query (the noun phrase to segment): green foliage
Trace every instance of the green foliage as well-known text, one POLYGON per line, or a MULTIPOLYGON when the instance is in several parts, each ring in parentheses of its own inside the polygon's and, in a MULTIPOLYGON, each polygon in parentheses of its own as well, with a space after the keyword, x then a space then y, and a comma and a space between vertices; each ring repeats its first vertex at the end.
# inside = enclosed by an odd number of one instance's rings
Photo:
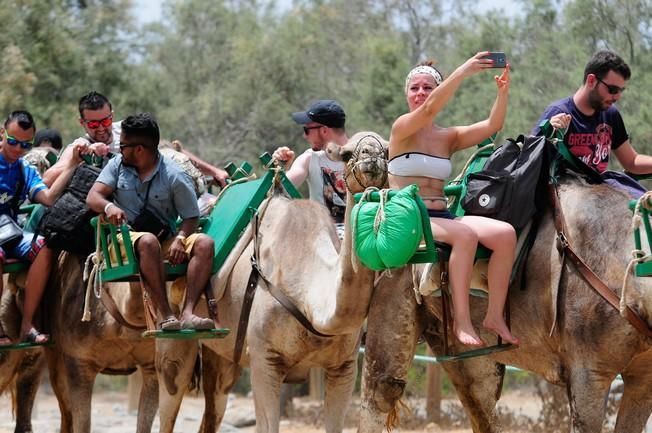
MULTIPOLYGON (((300 130, 288 116, 318 98, 337 98, 346 109, 348 131, 375 130, 387 138, 393 121, 406 110, 403 78, 412 65, 425 58, 435 58, 445 75, 479 50, 505 50, 512 68, 510 103, 505 126, 497 141, 529 131, 546 105, 573 92, 581 83, 584 63, 596 49, 607 47, 620 52, 630 63, 634 73, 620 105, 634 145, 641 152, 652 153, 652 97, 645 90, 651 85, 652 0, 520 0, 520 14, 492 10, 478 14, 470 0, 298 0, 281 10, 270 0, 165 0, 163 20, 138 29, 128 11, 133 0, 6 0, 0 12, 2 22, 11 23, 11 31, 1 33, 0 111, 26 107, 34 113, 39 126, 57 127, 68 141, 80 134, 76 107, 79 96, 94 88, 111 98, 118 119, 136 111, 152 111, 158 116, 164 137, 180 139, 190 149, 217 165, 229 160, 254 159, 262 152, 285 144, 301 152, 306 146, 300 130)), ((468 79, 436 121, 443 126, 471 124, 487 117, 496 93, 492 71, 468 79)), ((457 170, 472 150, 454 158, 457 170)))

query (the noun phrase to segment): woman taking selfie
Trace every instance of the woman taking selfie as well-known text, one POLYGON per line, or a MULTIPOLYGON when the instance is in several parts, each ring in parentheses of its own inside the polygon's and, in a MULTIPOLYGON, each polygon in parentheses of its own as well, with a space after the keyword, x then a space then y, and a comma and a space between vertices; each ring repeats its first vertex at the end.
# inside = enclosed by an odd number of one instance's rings
POLYGON ((519 340, 512 335, 504 319, 503 313, 515 251, 516 237, 513 227, 505 222, 478 216, 466 216, 456 219, 447 209, 443 190, 446 178, 451 174, 450 158, 456 151, 471 147, 481 142, 501 129, 505 119, 510 81, 509 66, 503 69, 502 74, 494 77, 497 88, 497 96, 488 118, 468 126, 441 127, 434 123, 435 117, 443 108, 465 78, 494 66, 494 61, 486 57, 489 52, 480 52, 459 66, 445 81, 439 71, 432 66, 433 62, 425 62, 411 70, 406 79, 405 89, 409 111, 398 118, 392 127, 389 145, 389 179, 391 188, 402 188, 415 182, 419 187, 421 196, 428 209, 434 238, 452 246, 449 264, 450 282, 452 290, 454 325, 454 335, 464 345, 479 346, 484 344, 474 329, 471 321, 469 305, 469 288, 474 259, 478 243, 492 250, 488 271, 489 303, 483 326, 509 343, 518 344, 519 340))

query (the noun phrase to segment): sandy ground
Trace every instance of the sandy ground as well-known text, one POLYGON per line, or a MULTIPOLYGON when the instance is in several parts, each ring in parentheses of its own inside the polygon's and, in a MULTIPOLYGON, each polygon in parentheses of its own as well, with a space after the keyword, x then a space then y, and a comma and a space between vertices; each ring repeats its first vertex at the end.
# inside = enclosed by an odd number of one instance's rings
MULTIPOLYGON (((128 412, 128 398, 126 392, 100 392, 94 394, 92 410, 92 433, 134 433, 136 426, 136 412, 128 412)), ((466 421, 459 403, 456 399, 443 399, 442 404, 442 417, 446 419, 442 425, 428 424, 416 420, 423 419, 425 402, 421 399, 407 401, 413 413, 404 416, 404 426, 392 431, 399 433, 473 433, 466 421)), ((307 398, 294 398, 293 418, 281 420, 280 431, 284 433, 315 433, 324 431, 321 422, 321 403, 307 398)), ((34 433, 58 433, 60 418, 56 400, 49 388, 42 388, 39 392, 34 413, 33 423, 34 433)), ((536 419, 539 415, 542 403, 531 393, 522 391, 506 392, 499 403, 499 412, 507 412, 520 419, 536 419)), ((236 418, 253 420, 254 413, 253 402, 250 398, 240 397, 231 395, 220 433, 255 433, 255 426, 233 427, 236 418)), ((198 431, 203 411, 203 397, 189 395, 184 398, 175 427, 174 432, 185 433, 198 431)), ((14 429, 14 421, 11 411, 11 399, 5 394, 0 400, 0 433, 12 433, 14 429)), ((356 433, 358 400, 355 400, 347 418, 347 426, 343 433, 356 433)), ((526 431, 521 428, 505 428, 505 433, 526 431)), ((158 418, 154 421, 153 432, 159 432, 158 418)), ((649 422, 646 432, 652 432, 652 426, 649 422)))
MULTIPOLYGON (((94 394, 92 410, 92 432, 97 433, 134 433, 136 424, 136 412, 128 412, 128 398, 126 392, 103 392, 94 394)), ((282 420, 280 431, 286 433, 310 433, 323 432, 320 419, 321 405, 319 401, 312 401, 305 398, 294 398, 295 418, 282 420)), ((60 418, 56 399, 50 390, 42 388, 39 392, 34 413, 33 423, 34 433, 58 433, 60 418)), ((188 395, 184 399, 174 431, 179 433, 196 432, 200 425, 204 402, 202 397, 188 395)), ((223 433, 254 433, 255 425, 236 428, 229 424, 234 421, 234 416, 242 418, 253 418, 253 401, 249 398, 231 396, 225 419, 225 424, 219 431, 223 433)), ((11 413, 11 399, 5 395, 0 398, 0 433, 13 433, 15 422, 11 413)), ((399 428, 393 432, 414 433, 419 432, 438 433, 442 432, 471 433, 471 428, 443 428, 434 424, 423 424, 419 426, 409 426, 413 429, 399 428)), ((519 402, 520 410, 532 413, 538 412, 537 402, 532 399, 524 399, 518 395, 504 396, 503 405, 519 402)), ((442 411, 460 414, 460 409, 458 401, 450 399, 442 402, 442 411)), ((348 427, 343 432, 352 433, 356 431, 355 410, 351 410, 347 420, 348 427)), ((423 401, 410 403, 413 408, 413 415, 423 412, 423 401)), ((158 417, 154 423, 153 432, 159 431, 158 417)))

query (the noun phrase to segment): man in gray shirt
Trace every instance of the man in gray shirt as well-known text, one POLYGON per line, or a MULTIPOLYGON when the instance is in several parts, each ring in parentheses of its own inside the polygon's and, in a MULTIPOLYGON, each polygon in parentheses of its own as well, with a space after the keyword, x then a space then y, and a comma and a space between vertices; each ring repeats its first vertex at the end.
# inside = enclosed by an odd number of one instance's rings
POLYGON ((130 234, 139 263, 144 289, 150 295, 159 316, 159 326, 162 330, 193 329, 212 329, 215 325, 211 319, 195 316, 193 310, 210 277, 214 252, 214 241, 205 234, 195 233, 198 225, 199 209, 190 177, 176 164, 159 153, 158 146, 160 135, 158 125, 150 113, 141 113, 123 119, 119 146, 121 155, 111 159, 102 171, 88 195, 87 200, 88 207, 99 213, 104 213, 111 223, 118 225, 126 221, 133 230, 130 234), (174 316, 167 300, 164 270, 162 264, 164 257, 172 264, 178 264, 188 260, 186 299, 179 320, 174 316), (183 220, 179 230, 176 234, 175 222, 178 216, 183 220))

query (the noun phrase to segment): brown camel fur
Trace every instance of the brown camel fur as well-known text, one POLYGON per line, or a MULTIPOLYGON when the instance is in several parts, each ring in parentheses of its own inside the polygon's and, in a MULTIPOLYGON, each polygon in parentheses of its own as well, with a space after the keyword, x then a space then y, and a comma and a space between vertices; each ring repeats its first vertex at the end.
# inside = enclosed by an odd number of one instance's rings
MULTIPOLYGON (((648 372, 652 353, 650 340, 638 332, 589 286, 567 260, 560 281, 561 261, 556 248, 556 234, 550 211, 545 214, 527 264, 524 290, 511 290, 512 330, 523 342, 519 349, 469 361, 444 364, 471 418, 475 432, 499 432, 493 411, 499 395, 504 363, 534 372, 552 383, 566 387, 570 404, 572 433, 591 433, 601 431, 604 421, 606 397, 613 379, 620 373, 624 382, 624 391, 619 407, 615 429, 616 433, 642 432, 652 410, 652 376, 648 372), (554 320, 555 289, 559 280, 558 311, 555 329, 550 336, 554 320)), ((360 432, 379 432, 390 410, 396 405, 403 389, 388 391, 392 383, 404 383, 417 336, 423 332, 436 354, 441 352, 441 312, 438 299, 424 296, 424 307, 417 306, 409 288, 395 289, 398 298, 391 304, 383 303, 382 286, 375 291, 370 310, 364 375, 360 432), (411 325, 387 324, 394 316, 399 302, 411 325)), ((560 195, 572 247, 610 288, 620 295, 625 271, 634 247, 630 228, 632 217, 627 207, 629 199, 625 194, 606 185, 586 185, 579 179, 568 177, 561 182, 560 195)), ((652 281, 648 278, 636 278, 630 275, 627 279, 629 305, 651 325, 652 281)), ((486 308, 485 300, 473 299, 472 309, 476 323, 480 322, 486 308)), ((485 341, 494 341, 484 335, 485 341)))
MULTIPOLYGON (((33 405, 45 365, 44 353, 42 347, 29 350, 22 350, 0 351, 0 393, 11 392, 12 396, 13 409, 16 421, 15 433, 32 433, 31 417, 33 405)), ((22 291, 15 293, 5 279, 4 289, 0 303, 0 319, 3 329, 12 340, 16 341, 18 337, 21 314, 19 307, 22 303, 22 291)))

